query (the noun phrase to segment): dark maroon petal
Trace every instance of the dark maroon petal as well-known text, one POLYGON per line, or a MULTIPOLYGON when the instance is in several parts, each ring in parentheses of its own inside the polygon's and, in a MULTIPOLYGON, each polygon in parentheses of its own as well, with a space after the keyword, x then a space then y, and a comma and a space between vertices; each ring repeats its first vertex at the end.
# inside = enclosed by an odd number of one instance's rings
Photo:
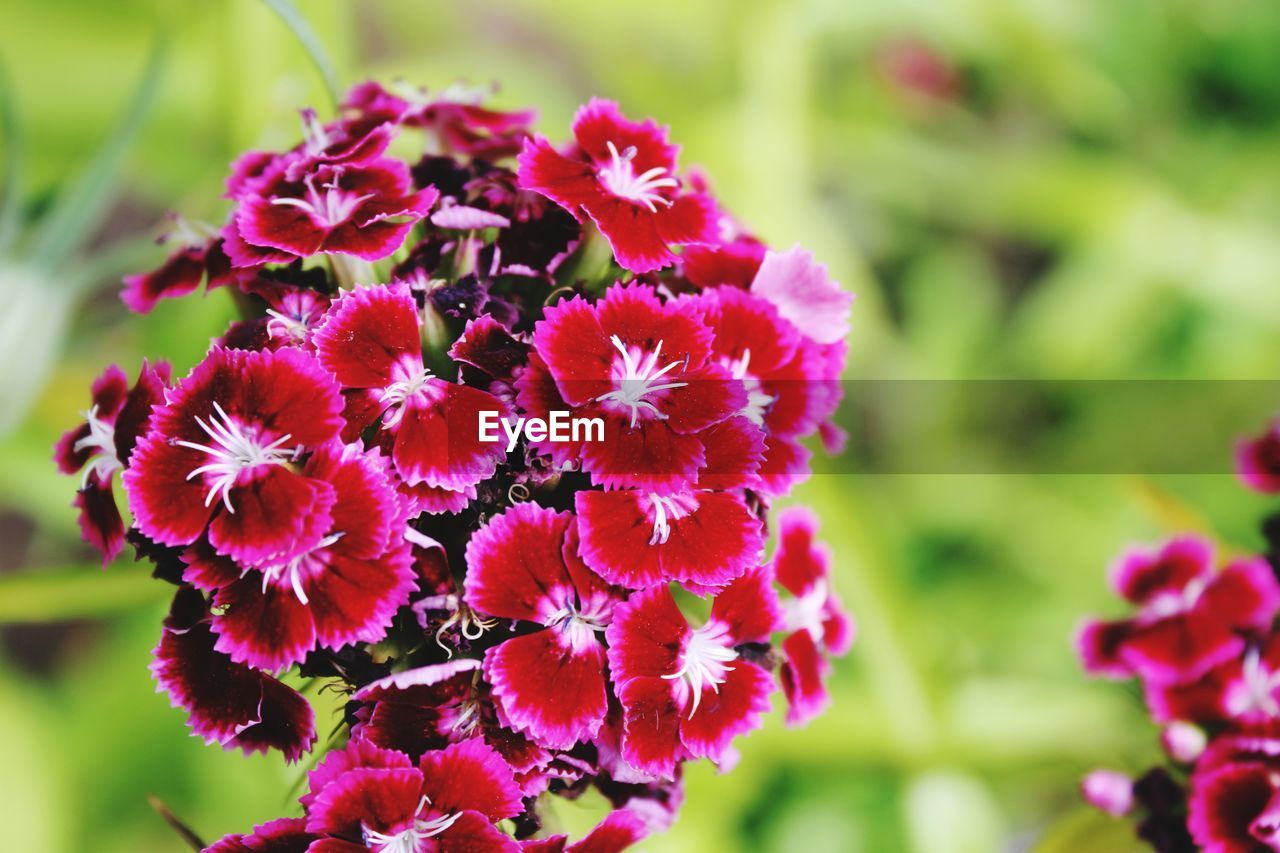
POLYGON ((449 355, 453 360, 472 366, 495 379, 510 380, 514 375, 517 368, 527 360, 528 346, 517 341, 503 325, 489 315, 483 315, 468 322, 462 334, 449 350, 449 355))
POLYGON ((1269 563, 1260 557, 1236 560, 1224 568, 1208 585, 1197 602, 1197 607, 1235 628, 1265 631, 1270 627, 1280 607, 1280 585, 1269 563))
POLYGON ((1270 779, 1274 771, 1263 763, 1243 763, 1225 766, 1205 774, 1198 773, 1193 777, 1188 806, 1187 826, 1193 838, 1204 850, 1214 853, 1256 853, 1260 845, 1251 832, 1251 825, 1266 809, 1275 789, 1270 779))
POLYGON ((482 814, 476 811, 464 811, 447 829, 434 839, 427 842, 429 846, 425 848, 440 853, 516 853, 521 849, 515 840, 501 832, 482 814))
POLYGON ((760 727, 770 707, 769 697, 775 686, 768 672, 756 665, 740 659, 734 662, 716 691, 703 691, 698 709, 680 723, 681 740, 694 757, 706 757, 719 762, 735 737, 760 727))
POLYGON ((307 773, 309 792, 301 797, 300 801, 305 809, 310 810, 312 802, 334 781, 350 770, 361 767, 372 768, 409 768, 413 766, 408 757, 398 752, 381 748, 361 739, 352 739, 345 748, 328 752, 314 769, 307 773))
POLYGON ((557 629, 547 629, 509 640, 488 650, 485 659, 486 678, 492 686, 494 696, 513 728, 529 734, 536 742, 551 748, 567 749, 593 735, 603 720, 607 709, 606 683, 604 673, 605 655, 603 646, 593 638, 575 645, 564 638, 557 629))
POLYGON ((165 392, 171 380, 171 368, 167 362, 161 361, 152 366, 144 358, 137 381, 129 391, 117 416, 114 427, 114 435, 116 455, 123 465, 128 465, 134 448, 139 438, 147 431, 155 408, 165 402, 165 392))
POLYGON ((77 491, 72 505, 79 510, 78 521, 83 540, 102 553, 102 564, 104 568, 119 554, 123 546, 125 529, 110 482, 100 483, 94 474, 83 489, 77 491))
POLYGON ((263 586, 259 573, 253 572, 230 586, 220 590, 215 599, 222 613, 213 617, 213 627, 218 636, 216 648, 238 662, 264 669, 278 670, 304 659, 316 643, 316 632, 311 611, 300 602, 291 588, 274 584, 263 586))
POLYGON ((512 817, 523 811, 522 798, 511 768, 494 749, 479 738, 473 738, 421 756, 419 765, 424 781, 421 792, 429 798, 433 811, 449 814, 464 811, 476 811, 492 822, 512 817))
POLYGON ((1213 570, 1213 545, 1204 538, 1190 535, 1174 538, 1157 551, 1134 549, 1122 556, 1111 569, 1111 580, 1118 593, 1135 604, 1146 604, 1159 594, 1178 595, 1193 581, 1206 578, 1213 570))
POLYGON ((1241 656, 1245 643, 1214 615, 1194 610, 1145 625, 1137 626, 1123 644, 1120 651, 1121 660, 1142 678, 1158 682, 1181 683, 1196 679, 1215 666, 1241 656))
POLYGON ((1076 638, 1077 650, 1086 671, 1093 675, 1120 679, 1132 677, 1133 669, 1121 659, 1120 653, 1124 643, 1134 630, 1134 624, 1130 620, 1116 621, 1087 620, 1081 627, 1076 638))
POLYGON ((307 831, 317 834, 362 838, 362 830, 368 829, 385 834, 394 834, 411 826, 423 793, 423 775, 418 769, 410 767, 382 768, 358 767, 341 774, 328 783, 310 804, 306 824, 307 831))
POLYGON ((327 565, 308 581, 304 582, 317 639, 322 646, 334 649, 357 642, 373 643, 382 640, 397 610, 406 603, 417 585, 410 550, 406 542, 375 559, 366 560, 348 557, 338 552, 336 546, 331 550, 327 565))
POLYGON ((1274 422, 1263 434, 1250 440, 1240 442, 1236 448, 1236 471, 1242 482, 1249 488, 1260 493, 1269 494, 1280 492, 1280 430, 1274 422))
POLYGON ((785 659, 780 671, 780 682, 788 703, 786 721, 789 726, 802 725, 825 711, 831 701, 824 682, 831 665, 822 655, 808 630, 801 630, 792 633, 782 642, 785 659))
POLYGON ((200 536, 214 510, 205 504, 207 489, 201 481, 188 479, 189 473, 202 464, 199 453, 171 444, 167 436, 153 429, 136 447, 129 468, 121 475, 129 495, 129 504, 136 526, 148 537, 163 545, 176 546, 189 544, 200 536))
POLYGON ((332 510, 337 498, 336 490, 329 483, 297 475, 283 466, 265 465, 241 474, 241 482, 230 490, 230 501, 236 512, 218 511, 209 527, 209 541, 217 551, 239 562, 250 565, 271 561, 283 561, 311 550, 332 528, 332 510))
POLYGON ((235 663, 214 649, 214 637, 205 621, 205 605, 198 593, 188 589, 178 592, 150 668, 161 690, 168 694, 173 705, 188 712, 188 725, 209 744, 218 743, 226 748, 239 747, 248 752, 279 749, 290 762, 298 760, 315 742, 314 716, 308 703, 296 692, 262 672, 235 663))
POLYGON ((204 849, 204 853, 306 853, 311 843, 317 839, 305 831, 305 820, 298 818, 285 818, 267 822, 256 827, 252 834, 243 836, 238 834, 225 837, 213 845, 204 849))
POLYGON ((182 248, 170 255, 159 268, 147 274, 125 276, 125 287, 121 294, 121 299, 129 309, 137 313, 149 313, 161 299, 179 297, 195 291, 204 280, 206 246, 182 248))

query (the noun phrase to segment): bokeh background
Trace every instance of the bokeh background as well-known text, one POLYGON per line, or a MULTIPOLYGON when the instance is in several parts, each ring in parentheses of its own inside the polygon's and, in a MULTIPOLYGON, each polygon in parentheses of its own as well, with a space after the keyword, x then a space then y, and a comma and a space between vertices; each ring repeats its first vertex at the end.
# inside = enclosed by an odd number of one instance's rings
MULTIPOLYGON (((574 107, 593 93, 618 99, 628 113, 669 121, 687 164, 703 165, 726 202, 773 245, 806 244, 858 295, 850 378, 1273 378, 1280 358, 1280 7, 1265 0, 900 0, 661 0, 299 1, 346 85, 372 75, 441 87, 458 80, 501 84, 500 105, 538 105, 543 131, 562 139, 574 107)), ((127 315, 117 297, 119 272, 161 259, 149 240, 166 209, 216 221, 226 163, 243 148, 292 144, 300 105, 326 106, 317 74, 291 33, 258 0, 176 3, 159 0, 7 0, 0 25, 7 142, 20 130, 25 154, 2 147, 3 171, 21 177, 22 238, 0 255, 0 849, 39 851, 177 851, 185 848, 146 802, 153 793, 209 840, 284 812, 300 773, 275 756, 248 758, 202 746, 151 683, 146 668, 168 592, 125 557, 103 573, 79 540, 69 503, 75 483, 55 474, 50 447, 86 406, 89 381, 112 360, 133 373, 143 355, 167 357, 184 374, 232 314, 224 293, 166 303, 145 319, 127 315), (149 109, 110 135, 150 79, 149 109)), ((1134 690, 1083 678, 1068 641, 1084 612, 1112 612, 1103 567, 1123 544, 1189 526, 1210 530, 1231 548, 1257 548, 1265 500, 1245 494, 1229 476, 1018 475, 994 471, 982 476, 820 474, 794 496, 819 508, 838 561, 837 585, 861 622, 859 643, 834 676, 835 708, 805 730, 785 731, 779 715, 743 743, 741 766, 720 778, 704 765, 690 774, 688 803, 674 831, 644 843, 646 851, 1128 851, 1128 829, 1081 809, 1074 790, 1080 772, 1099 764, 1137 770, 1157 753, 1134 690)), ((954 441, 957 455, 971 450, 942 423, 880 438, 880 459, 908 459, 921 441, 954 441)), ((1192 405, 1168 419, 1171 432, 1199 416, 1192 405)), ((568 804, 557 813, 571 827, 584 819, 568 804)), ((952 416, 966 418, 964 393, 955 394, 952 416)))

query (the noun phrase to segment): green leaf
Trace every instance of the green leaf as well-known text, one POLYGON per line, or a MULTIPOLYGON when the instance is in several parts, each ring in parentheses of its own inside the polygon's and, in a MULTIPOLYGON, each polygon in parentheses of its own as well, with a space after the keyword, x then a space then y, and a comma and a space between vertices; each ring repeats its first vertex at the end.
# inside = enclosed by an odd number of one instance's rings
POLYGON ((340 86, 334 66, 318 37, 306 20, 290 0, 263 0, 264 3, 276 13, 293 33, 306 51, 322 78, 333 105, 338 106, 340 86))
POLYGON ((158 604, 168 597, 171 587, 155 579, 141 566, 121 565, 105 570, 90 566, 73 566, 33 569, 0 577, 0 625, 50 622, 89 617, 98 617, 158 604))
POLYGON ((22 130, 18 118, 12 82, 5 67, 0 63, 0 130, 3 134, 4 168, 3 184, 0 188, 0 254, 4 254, 13 242, 20 224, 23 156, 22 130))
POLYGON ((39 225, 32 246, 31 259, 35 264, 53 268, 73 254, 86 238, 105 212, 119 165, 139 129, 155 97, 165 59, 164 38, 158 35, 134 94, 119 122, 74 183, 60 192, 51 209, 39 225))

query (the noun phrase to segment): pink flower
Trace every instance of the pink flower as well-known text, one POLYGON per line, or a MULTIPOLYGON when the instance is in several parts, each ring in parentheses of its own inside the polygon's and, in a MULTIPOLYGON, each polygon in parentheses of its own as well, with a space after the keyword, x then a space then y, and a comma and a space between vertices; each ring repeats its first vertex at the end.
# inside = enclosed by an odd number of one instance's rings
POLYGON ((186 710, 191 731, 209 744, 218 744, 227 749, 237 747, 248 753, 280 749, 288 762, 296 762, 316 741, 313 710, 302 696, 266 673, 232 661, 228 656, 215 650, 207 605, 200 593, 186 587, 176 594, 150 669, 161 690, 167 694, 174 707, 186 710))
POLYGON ((772 303, 783 317, 792 323, 805 335, 820 344, 833 344, 843 341, 848 335, 853 296, 830 279, 826 266, 815 262, 812 253, 797 246, 785 252, 767 252, 750 287, 752 293, 772 303))
POLYGON ((1191 778, 1191 792, 1188 803, 1187 825, 1194 840, 1207 853, 1253 853, 1257 850, 1280 850, 1280 798, 1277 794, 1280 772, 1280 741, 1267 738, 1242 738, 1224 737, 1214 742, 1199 762, 1191 778))
POLYGON ((636 589, 674 580, 705 586, 722 586, 757 564, 764 544, 760 523, 748 510, 741 495, 706 491, 684 491, 663 495, 647 491, 619 490, 615 491, 579 491, 575 497, 582 542, 580 552, 584 563, 609 582, 636 589))
POLYGON ((1133 779, 1127 775, 1116 771, 1106 770, 1093 770, 1081 781, 1081 795, 1088 804, 1114 817, 1121 817, 1131 811, 1134 804, 1133 779))
POLYGON ((162 361, 153 368, 144 360, 136 383, 130 388, 124 373, 116 366, 109 367, 92 385, 92 404, 85 414, 85 421, 63 435, 56 446, 54 460, 64 474, 84 473, 73 505, 79 510, 79 523, 83 539, 102 553, 104 567, 118 555, 123 545, 125 530, 112 487, 113 474, 128 465, 138 439, 148 428, 154 407, 162 403, 170 378, 170 366, 162 361))
POLYGON ((1239 478, 1246 486, 1255 491, 1269 494, 1280 492, 1280 420, 1257 437, 1238 443, 1236 450, 1236 471, 1239 478))
POLYGON ((152 540, 168 546, 190 545, 205 533, 216 552, 247 565, 286 561, 316 548, 330 530, 336 494, 331 484, 298 472, 296 463, 308 452, 336 439, 341 425, 339 388, 314 359, 296 348, 269 352, 242 352, 215 348, 168 396, 167 404, 157 408, 147 434, 139 443, 124 477, 137 527, 152 540))
POLYGON ((414 191, 407 167, 397 159, 381 158, 358 164, 313 163, 299 175, 292 175, 290 159, 281 160, 247 188, 234 218, 234 239, 228 237, 227 250, 236 266, 252 265, 262 261, 279 261, 281 252, 287 258, 325 253, 342 253, 373 261, 387 257, 400 247, 413 225, 425 215, 439 195, 433 187, 414 191), (240 241, 258 250, 240 251, 240 241))
POLYGON ((543 627, 491 647, 485 654, 485 675, 493 687, 495 701, 512 727, 548 747, 564 749, 595 734, 607 711, 607 687, 604 674, 605 650, 600 637, 611 621, 618 595, 580 560, 574 516, 524 503, 511 508, 474 533, 467 547, 466 603, 476 611, 492 616, 532 623, 543 627))
POLYGON ((424 755, 415 767, 404 754, 381 752, 360 759, 342 772, 313 773, 311 796, 306 823, 307 832, 323 837, 309 848, 310 853, 338 853, 368 849, 422 853, 458 850, 518 851, 518 845, 494 826, 494 822, 513 817, 523 811, 520 791, 510 767, 481 739, 470 739, 424 755))
POLYGON ((603 300, 592 305, 579 296, 549 308, 535 329, 533 341, 538 358, 518 381, 520 407, 533 414, 544 415, 544 406, 572 409, 576 417, 604 419, 604 440, 574 445, 570 443, 549 446, 558 459, 579 457, 595 483, 610 488, 641 488, 664 493, 693 485, 707 462, 707 447, 701 433, 739 412, 747 402, 744 387, 711 358, 711 333, 695 307, 686 303, 661 303, 651 288, 635 285, 610 288, 603 300))
POLYGON ((701 193, 681 193, 676 173, 676 147, 667 142, 667 131, 649 119, 640 124, 625 119, 614 102, 595 99, 578 111, 572 129, 577 144, 565 154, 557 151, 540 135, 527 140, 519 159, 520 185, 545 195, 574 215, 580 222, 589 217, 608 240, 620 265, 633 272, 642 273, 668 266, 676 259, 672 245, 713 243, 716 226, 716 208, 710 197, 701 193))
POLYGON ((1217 665, 1241 657, 1245 643, 1238 631, 1266 629, 1280 609, 1280 587, 1269 565, 1261 559, 1239 559, 1218 572, 1214 570, 1212 545, 1205 540, 1187 536, 1175 539, 1156 551, 1134 550, 1122 557, 1113 570, 1112 581, 1118 593, 1140 609, 1135 617, 1117 621, 1089 621, 1077 639, 1081 655, 1089 672, 1112 677, 1136 676, 1153 683, 1184 683, 1198 678, 1217 665))
POLYGON ((407 287, 401 285, 356 288, 338 299, 313 338, 321 364, 337 378, 347 398, 348 429, 357 434, 381 417, 381 442, 388 447, 398 475, 410 486, 422 485, 458 493, 491 476, 504 453, 502 444, 479 442, 477 426, 480 411, 506 412, 505 406, 488 392, 436 378, 424 365, 416 304, 407 287))
POLYGON ((272 670, 302 661, 316 644, 334 650, 353 643, 381 641, 397 609, 406 603, 416 584, 410 547, 404 536, 404 519, 388 469, 377 451, 367 452, 335 443, 317 449, 302 468, 301 475, 331 486, 336 498, 329 512, 331 520, 322 538, 309 549, 283 558, 239 565, 198 546, 188 549, 183 558, 188 567, 183 579, 201 589, 216 593, 213 629, 218 634, 217 649, 237 661, 272 670))
POLYGON ((790 632, 783 642, 784 661, 780 673, 781 684, 788 702, 788 725, 799 725, 821 714, 831 701, 824 682, 830 671, 828 656, 844 656, 853 643, 854 624, 841 605, 831 584, 829 551, 816 541, 818 518, 807 508, 792 507, 779 514, 779 545, 772 564, 773 572, 779 583, 795 597, 783 602, 786 630, 790 632))
POLYGON ((765 642, 781 621, 770 573, 757 569, 740 577, 714 598, 710 619, 698 629, 690 626, 666 586, 655 586, 637 593, 617 608, 607 633, 609 663, 624 712, 623 758, 635 768, 661 777, 670 777, 681 760, 706 756, 716 762, 724 758, 734 737, 758 727, 774 686, 768 671, 742 654, 741 645, 765 642))

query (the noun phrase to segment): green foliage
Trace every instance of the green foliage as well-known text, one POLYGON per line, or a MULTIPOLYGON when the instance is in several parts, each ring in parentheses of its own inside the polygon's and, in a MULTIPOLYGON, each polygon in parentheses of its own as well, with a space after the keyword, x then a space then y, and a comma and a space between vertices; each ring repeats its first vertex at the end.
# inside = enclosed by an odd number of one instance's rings
MULTIPOLYGON (((402 78, 440 88, 458 80, 502 83, 501 105, 538 104, 547 134, 562 138, 575 104, 595 93, 671 124, 685 163, 701 163, 734 213, 777 246, 805 243, 857 294, 850 378, 1268 378, 1280 362, 1280 239, 1277 61, 1280 13, 1262 0, 1202 4, 1189 0, 878 3, 846 0, 574 3, 558 0, 449 4, 402 0, 296 3, 314 35, 300 43, 261 0, 198 4, 17 0, 5 9, 0 121, 5 137, 0 235, 13 213, 54 215, 70 164, 88 162, 131 87, 159 17, 170 60, 149 86, 155 104, 121 159, 114 204, 91 244, 144 235, 168 207, 217 223, 226 164, 242 149, 296 141, 298 106, 325 106, 330 79, 402 78), (942 60, 941 98, 902 83, 903 45, 924 45, 942 60)), ((1043 839, 1039 851, 1133 849, 1127 826, 1077 809, 1076 779, 1095 764, 1136 771, 1158 754, 1136 694, 1083 678, 1069 642, 1082 613, 1114 611, 1103 569, 1121 545, 1185 526, 1204 527, 1235 548, 1258 548, 1257 521, 1269 507, 1227 476, 819 475, 794 496, 819 508, 837 560, 837 585, 861 623, 855 652, 835 670, 833 711, 804 730, 786 731, 779 714, 743 744, 741 765, 728 776, 697 767, 680 824, 644 847, 653 851, 989 851, 1043 839)), ((57 620, 52 628, 5 627, 0 664, 0 753, 23 770, 0 785, 0 810, 19 850, 181 850, 181 843, 145 803, 155 793, 207 839, 283 813, 298 772, 273 757, 246 760, 192 740, 146 674, 166 591, 125 558, 101 573, 78 540, 70 503, 74 484, 48 462, 53 442, 87 404, 87 384, 110 361, 133 373, 143 355, 167 357, 184 374, 233 311, 224 292, 163 305, 146 319, 126 316, 104 271, 85 304, 65 307, 68 343, 32 408, 0 445, 0 522, 0 565, 23 567, 0 580, 0 623, 57 620)), ((934 421, 884 425, 874 436, 879 461, 906 464, 924 448, 971 459, 986 451, 967 431, 978 403, 960 384, 934 421)), ((581 830, 599 811, 599 802, 561 806, 557 822, 581 830)), ((25 352, 0 364, 0 387, 30 372, 25 352)), ((23 276, 25 291, 48 295, 62 284, 55 275, 23 276)), ((94 204, 58 213, 64 236, 94 204)), ((1059 425, 1049 446, 1068 447, 1081 436, 1059 425)), ((1068 423, 1091 424, 1088 398, 1079 400, 1068 423)), ((319 708, 322 731, 337 717, 319 708)), ((156 248, 135 263, 159 262, 156 248)))

